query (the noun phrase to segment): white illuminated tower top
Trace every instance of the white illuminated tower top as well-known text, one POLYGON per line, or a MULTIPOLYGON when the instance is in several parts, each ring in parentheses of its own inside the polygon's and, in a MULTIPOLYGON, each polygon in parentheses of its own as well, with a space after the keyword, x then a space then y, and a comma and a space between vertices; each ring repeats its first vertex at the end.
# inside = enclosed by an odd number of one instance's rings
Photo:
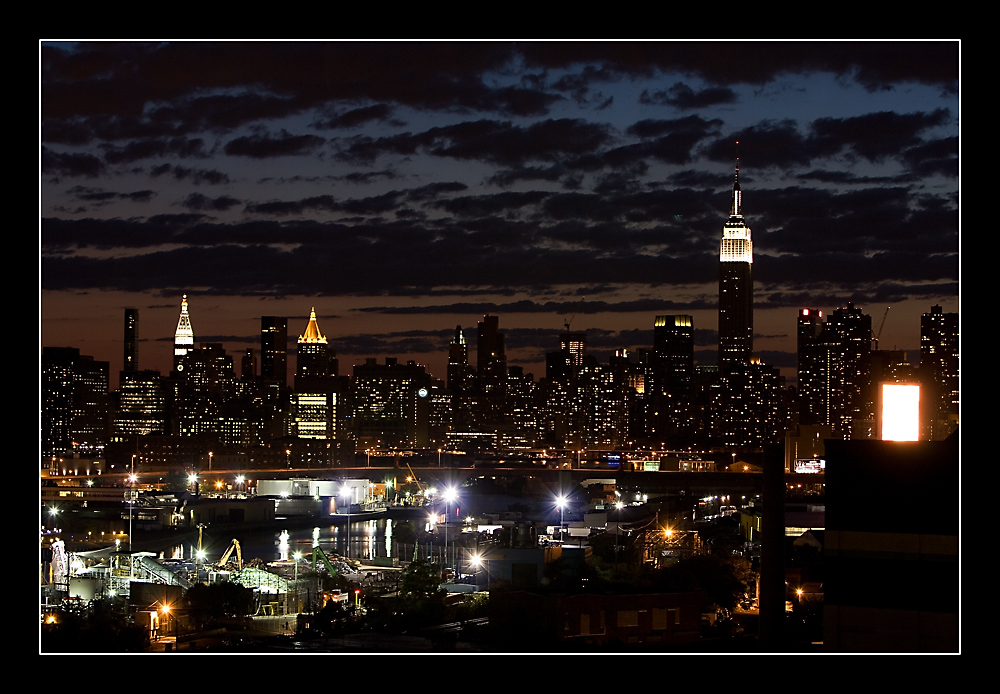
POLYGON ((182 357, 192 350, 194 345, 194 335, 190 319, 186 295, 183 295, 180 314, 175 334, 174 366, 176 370, 180 370, 182 357))
POLYGON ((741 190, 738 177, 739 173, 739 166, 737 157, 733 190, 733 198, 730 216, 723 229, 723 237, 720 243, 720 262, 743 262, 753 264, 751 230, 746 226, 742 212, 741 190))

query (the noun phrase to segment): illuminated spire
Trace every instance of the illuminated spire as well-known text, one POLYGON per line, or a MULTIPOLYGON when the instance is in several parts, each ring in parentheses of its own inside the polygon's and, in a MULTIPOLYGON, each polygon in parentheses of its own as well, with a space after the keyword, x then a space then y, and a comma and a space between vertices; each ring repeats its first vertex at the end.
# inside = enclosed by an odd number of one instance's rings
POLYGON ((186 294, 182 299, 180 314, 175 334, 174 365, 176 370, 180 364, 181 360, 189 351, 193 350, 194 344, 194 334, 190 319, 186 294))
POLYGON ((742 200, 739 179, 739 161, 737 148, 737 154, 730 217, 724 226, 722 239, 720 245, 720 262, 753 262, 752 249, 751 231, 745 224, 742 212, 742 200))
POLYGON ((194 335, 190 319, 186 294, 182 299, 180 315, 175 333, 175 345, 184 345, 193 346, 194 342, 194 335))
POLYGON ((741 191, 739 181, 739 170, 738 141, 736 141, 737 151, 735 169, 735 173, 733 189, 733 199, 731 209, 731 217, 738 217, 742 218, 741 191))
POLYGON ((327 339, 319 330, 314 307, 312 307, 311 314, 305 332, 299 338, 297 342, 302 343, 327 344, 327 339))

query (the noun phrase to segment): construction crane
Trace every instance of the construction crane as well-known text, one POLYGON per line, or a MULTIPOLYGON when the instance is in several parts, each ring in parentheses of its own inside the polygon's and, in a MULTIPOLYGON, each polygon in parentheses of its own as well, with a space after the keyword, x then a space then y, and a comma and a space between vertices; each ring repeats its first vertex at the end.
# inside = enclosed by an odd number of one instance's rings
POLYGON ((408 462, 406 464, 407 468, 410 473, 410 476, 417 487, 419 492, 424 493, 424 488, 410 466, 408 462))
POLYGON ((877 331, 875 333, 873 329, 872 340, 872 350, 878 350, 878 345, 879 339, 887 317, 887 315, 891 307, 888 305, 886 309, 877 331))
POLYGON ((586 300, 585 295, 580 301, 576 311, 564 322, 565 331, 568 333, 570 330, 571 325, 577 314, 584 304, 586 300))
POLYGON ((319 559, 325 565, 331 577, 336 576, 337 572, 323 551, 317 546, 313 548, 312 567, 314 572, 316 572, 317 562, 319 559))
POLYGON ((234 538, 231 544, 222 556, 218 563, 219 567, 224 567, 227 563, 234 550, 235 550, 237 559, 237 566, 238 570, 242 570, 243 567, 242 562, 242 556, 241 547, 239 541, 234 538))

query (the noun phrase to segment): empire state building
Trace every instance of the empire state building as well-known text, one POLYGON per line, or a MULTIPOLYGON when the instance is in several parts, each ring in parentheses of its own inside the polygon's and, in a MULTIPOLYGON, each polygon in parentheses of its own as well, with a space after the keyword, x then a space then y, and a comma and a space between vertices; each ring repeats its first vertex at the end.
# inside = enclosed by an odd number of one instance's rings
POLYGON ((753 347, 753 288, 752 267, 753 261, 751 231, 746 225, 743 217, 738 162, 737 158, 730 216, 723 228, 723 237, 720 244, 719 307, 719 365, 724 366, 737 363, 750 363, 753 347))

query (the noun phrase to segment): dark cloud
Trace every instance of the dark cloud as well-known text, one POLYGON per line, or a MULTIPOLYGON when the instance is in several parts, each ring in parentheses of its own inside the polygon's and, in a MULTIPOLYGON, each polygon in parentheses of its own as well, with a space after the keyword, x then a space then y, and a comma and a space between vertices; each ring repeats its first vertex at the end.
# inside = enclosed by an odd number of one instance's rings
POLYGON ((184 200, 182 204, 187 208, 194 211, 226 211, 243 203, 242 202, 230 196, 224 195, 212 198, 199 193, 190 193, 184 200))
POLYGON ((376 104, 369 106, 349 110, 334 116, 317 121, 313 126, 320 129, 354 128, 372 122, 386 121, 390 119, 393 109, 387 104, 376 104))
POLYGON ((904 150, 901 155, 916 176, 923 177, 938 175, 954 178, 958 176, 959 163, 958 158, 959 146, 957 137, 948 137, 925 142, 917 146, 904 150))
POLYGON ((325 143, 325 139, 312 135, 293 135, 283 129, 275 136, 266 133, 240 137, 230 141, 224 146, 224 152, 230 156, 244 156, 257 159, 287 156, 304 156, 314 151, 325 143))
POLYGON ((385 154, 410 156, 422 151, 435 156, 466 160, 484 160, 507 166, 515 166, 531 161, 550 160, 567 155, 578 155, 598 149, 610 139, 609 131, 605 126, 576 119, 544 120, 525 127, 513 125, 509 122, 482 120, 435 128, 417 134, 409 133, 377 138, 363 137, 348 139, 340 155, 349 160, 370 162, 385 154))
POLYGON ((651 93, 647 90, 643 91, 640 97, 640 103, 646 104, 670 106, 682 110, 690 110, 714 105, 736 103, 737 95, 732 89, 725 87, 710 87, 697 91, 679 81, 666 91, 656 91, 651 93))
POLYGON ((152 138, 130 142, 123 147, 114 146, 109 144, 102 145, 106 161, 110 164, 130 163, 144 159, 174 156, 182 158, 207 156, 204 147, 204 142, 199 138, 190 139, 184 138, 152 138))
POLYGON ((41 153, 41 165, 42 173, 49 176, 66 177, 81 177, 93 178, 98 176, 104 171, 105 165, 100 159, 93 155, 80 153, 60 153, 43 146, 41 153))
POLYGON ((174 179, 188 181, 195 185, 206 183, 210 185, 218 185, 225 184, 230 182, 229 176, 223 172, 216 170, 196 169, 164 163, 150 168, 150 175, 154 178, 167 175, 171 175, 174 179))
POLYGON ((920 144, 918 135, 926 129, 943 124, 950 116, 948 109, 938 109, 929 113, 918 113, 900 114, 889 112, 873 113, 850 118, 826 118, 818 119, 812 123, 808 147, 814 156, 830 156, 846 148, 871 161, 880 161, 888 156, 896 156, 905 149, 920 144))
POLYGON ((151 190, 147 190, 135 191, 127 193, 119 193, 98 188, 90 188, 82 186, 75 186, 67 191, 68 194, 79 200, 94 203, 107 203, 116 200, 123 200, 146 203, 156 197, 157 193, 151 190))
POLYGON ((934 85, 951 92, 957 91, 959 45, 957 41, 921 42, 852 42, 839 41, 817 42, 714 41, 710 42, 543 42, 518 44, 518 48, 528 68, 565 69, 577 64, 598 63, 613 71, 632 76, 649 76, 656 70, 665 72, 676 71, 699 77, 714 85, 762 84, 789 73, 829 72, 844 77, 853 77, 872 90, 884 89, 887 85, 908 82, 934 85))

